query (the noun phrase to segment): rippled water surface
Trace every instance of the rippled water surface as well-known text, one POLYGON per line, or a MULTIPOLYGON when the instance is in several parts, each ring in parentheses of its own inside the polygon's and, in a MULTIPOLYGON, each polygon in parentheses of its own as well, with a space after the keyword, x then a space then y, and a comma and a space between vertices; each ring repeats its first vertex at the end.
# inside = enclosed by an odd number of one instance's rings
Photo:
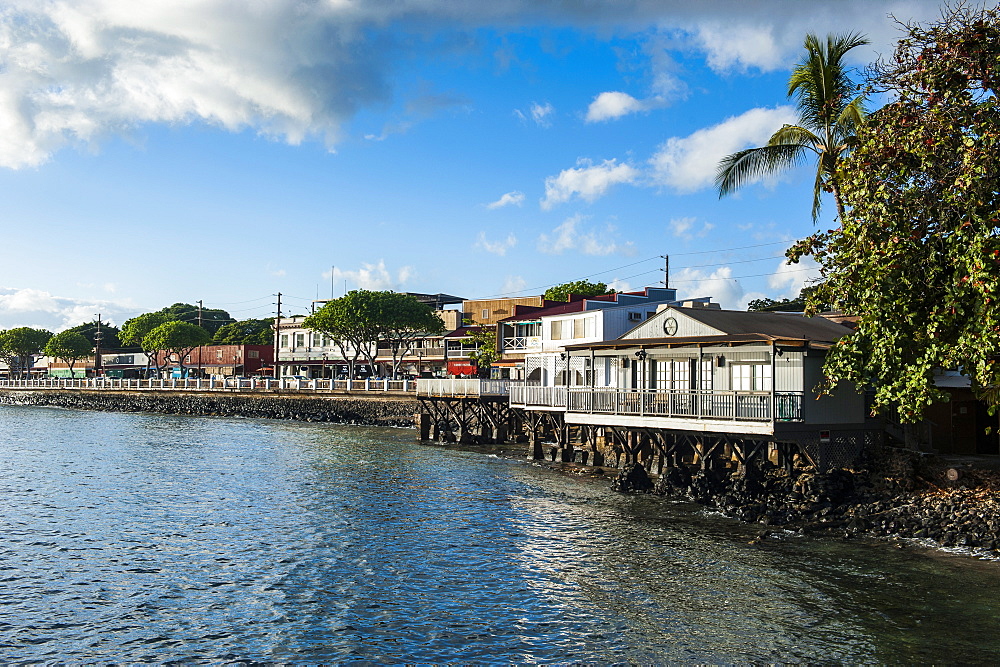
POLYGON ((270 661, 455 662, 771 662, 817 660, 833 662, 996 662, 1000 657, 1000 565, 889 547, 798 538, 749 544, 758 531, 692 506, 610 492, 607 481, 562 474, 522 461, 416 444, 410 431, 264 421, 81 412, 0 406, 0 659, 7 661, 270 661))

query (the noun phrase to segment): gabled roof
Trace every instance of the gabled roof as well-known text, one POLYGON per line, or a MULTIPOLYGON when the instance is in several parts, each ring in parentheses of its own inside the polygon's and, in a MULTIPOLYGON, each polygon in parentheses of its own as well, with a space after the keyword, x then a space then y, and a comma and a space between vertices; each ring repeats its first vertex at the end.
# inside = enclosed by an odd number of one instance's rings
POLYGON ((731 335, 742 334, 759 334, 774 337, 833 342, 851 331, 846 327, 821 316, 807 317, 792 313, 731 311, 697 308, 685 308, 678 307, 670 309, 678 311, 706 325, 731 335))
MULTIPOLYGON (((656 320, 663 321, 673 313, 687 317, 705 326, 710 333, 695 335, 628 337, 630 332, 616 340, 567 346, 567 350, 592 349, 622 349, 632 347, 665 347, 761 343, 777 345, 807 346, 813 348, 828 348, 840 338, 851 332, 850 328, 823 317, 805 317, 800 314, 761 312, 727 311, 705 308, 671 307, 657 313, 656 320)), ((639 326, 648 326, 652 319, 639 326)))

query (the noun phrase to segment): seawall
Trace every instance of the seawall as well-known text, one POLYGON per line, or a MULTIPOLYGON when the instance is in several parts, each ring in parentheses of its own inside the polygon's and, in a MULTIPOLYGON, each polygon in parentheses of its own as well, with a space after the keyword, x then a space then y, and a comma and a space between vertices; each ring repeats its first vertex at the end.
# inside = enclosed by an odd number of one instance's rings
POLYGON ((47 406, 75 409, 120 412, 150 412, 154 413, 280 419, 362 425, 412 427, 414 423, 413 416, 419 409, 417 401, 409 396, 380 395, 376 397, 351 395, 334 395, 321 397, 274 394, 261 395, 184 392, 129 391, 43 390, 0 390, 0 404, 47 406))

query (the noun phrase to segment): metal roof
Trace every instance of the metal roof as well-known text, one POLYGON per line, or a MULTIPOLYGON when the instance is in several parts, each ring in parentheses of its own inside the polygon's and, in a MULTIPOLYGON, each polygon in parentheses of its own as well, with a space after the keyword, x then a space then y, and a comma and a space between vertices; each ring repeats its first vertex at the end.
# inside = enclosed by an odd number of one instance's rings
POLYGON ((849 328, 823 317, 805 317, 799 314, 766 312, 754 312, 675 307, 671 308, 706 325, 731 335, 744 334, 758 334, 776 337, 818 341, 833 342, 850 332, 849 328))
POLYGON ((759 334, 736 334, 730 335, 695 336, 689 337, 665 337, 638 339, 620 339, 586 344, 568 345, 564 348, 568 351, 590 349, 598 350, 607 349, 615 350, 620 349, 637 348, 733 345, 756 343, 763 343, 793 347, 809 347, 815 349, 824 349, 830 347, 829 343, 790 337, 781 337, 759 334))

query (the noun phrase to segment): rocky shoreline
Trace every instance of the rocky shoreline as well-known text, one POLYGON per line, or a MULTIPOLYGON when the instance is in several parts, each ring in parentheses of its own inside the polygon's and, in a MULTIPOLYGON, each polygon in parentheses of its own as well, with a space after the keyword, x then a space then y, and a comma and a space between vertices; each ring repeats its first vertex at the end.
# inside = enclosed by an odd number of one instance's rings
POLYGON ((622 469, 611 484, 615 491, 647 493, 683 499, 714 508, 736 519, 765 526, 759 539, 766 539, 777 529, 807 534, 820 534, 842 538, 865 537, 899 540, 924 540, 942 547, 958 547, 980 558, 1000 559, 1000 472, 988 469, 969 468, 955 480, 955 468, 941 459, 908 451, 884 448, 874 451, 864 466, 856 469, 833 469, 821 472, 809 467, 796 467, 789 471, 766 463, 762 468, 746 467, 731 475, 711 470, 669 468, 654 482, 640 465, 631 464, 622 469))
POLYGON ((0 404, 46 406, 75 409, 117 412, 151 412, 165 414, 260 418, 375 426, 413 427, 414 423, 413 415, 419 410, 416 400, 408 396, 361 397, 354 395, 335 395, 327 397, 304 397, 280 394, 251 395, 214 393, 160 392, 135 392, 60 390, 29 391, 25 390, 0 390, 0 404))

